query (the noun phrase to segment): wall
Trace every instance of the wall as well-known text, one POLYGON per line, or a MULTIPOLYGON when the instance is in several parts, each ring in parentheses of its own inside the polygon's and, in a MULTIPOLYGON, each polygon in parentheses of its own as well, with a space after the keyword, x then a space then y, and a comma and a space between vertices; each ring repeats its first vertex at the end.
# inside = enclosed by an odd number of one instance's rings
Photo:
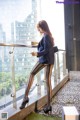
POLYGON ((64 10, 65 16, 64 14, 65 20, 65 38, 66 54, 67 64, 66 62, 68 70, 80 70, 80 52, 79 54, 80 50, 80 26, 79 28, 80 24, 80 4, 65 4, 64 6, 64 10))

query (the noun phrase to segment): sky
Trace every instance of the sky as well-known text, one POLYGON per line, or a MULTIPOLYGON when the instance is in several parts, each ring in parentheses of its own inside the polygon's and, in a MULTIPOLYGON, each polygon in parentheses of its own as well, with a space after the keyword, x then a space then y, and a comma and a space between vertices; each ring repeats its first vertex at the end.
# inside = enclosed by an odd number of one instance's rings
POLYGON ((62 4, 56 3, 56 0, 42 0, 42 5, 41 9, 42 13, 42 18, 47 20, 49 24, 49 26, 55 41, 55 45, 61 46, 59 47, 64 49, 65 45, 65 32, 64 28, 65 30, 64 23, 64 4, 62 4), (46 6, 45 4, 46 2, 46 6))
POLYGON ((11 22, 14 22, 15 20, 20 21, 24 21, 25 17, 27 17, 28 13, 29 15, 31 11, 31 0, 0 0, 0 24, 4 25, 3 26, 3 30, 6 31, 7 36, 7 40, 9 35, 10 37, 11 32, 10 34, 11 28, 11 22))

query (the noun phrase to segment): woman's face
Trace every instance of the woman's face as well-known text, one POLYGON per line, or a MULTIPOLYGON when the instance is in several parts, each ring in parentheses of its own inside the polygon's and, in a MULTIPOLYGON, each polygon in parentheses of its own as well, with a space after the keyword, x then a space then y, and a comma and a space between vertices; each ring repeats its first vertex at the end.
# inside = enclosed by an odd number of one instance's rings
POLYGON ((44 32, 38 25, 37 28, 37 29, 40 33, 41 34, 45 33, 44 32))

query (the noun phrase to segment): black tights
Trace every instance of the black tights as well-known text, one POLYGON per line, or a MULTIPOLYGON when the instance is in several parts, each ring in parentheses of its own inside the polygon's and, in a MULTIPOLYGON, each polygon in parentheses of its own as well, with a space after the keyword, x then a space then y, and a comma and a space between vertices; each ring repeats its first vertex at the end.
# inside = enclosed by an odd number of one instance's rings
POLYGON ((48 100, 48 104, 50 104, 50 101, 52 94, 51 79, 51 76, 52 72, 53 64, 42 64, 38 62, 37 62, 33 69, 32 70, 30 74, 29 81, 25 91, 25 96, 24 97, 28 96, 29 91, 32 85, 34 80, 34 76, 42 69, 45 67, 46 67, 45 75, 47 86, 47 92, 48 100))

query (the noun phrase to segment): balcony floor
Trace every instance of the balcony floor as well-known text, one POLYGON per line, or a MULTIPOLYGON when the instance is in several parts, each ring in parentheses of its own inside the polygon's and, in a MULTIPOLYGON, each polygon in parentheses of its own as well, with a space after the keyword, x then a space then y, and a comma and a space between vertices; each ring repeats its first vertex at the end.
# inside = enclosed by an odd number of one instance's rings
POLYGON ((80 114, 80 72, 72 71, 74 72, 70 72, 70 80, 58 91, 60 92, 56 92, 58 93, 52 98, 52 103, 51 101, 52 107, 52 114, 53 116, 56 115, 61 117, 62 115, 62 107, 65 106, 75 106, 80 114))

